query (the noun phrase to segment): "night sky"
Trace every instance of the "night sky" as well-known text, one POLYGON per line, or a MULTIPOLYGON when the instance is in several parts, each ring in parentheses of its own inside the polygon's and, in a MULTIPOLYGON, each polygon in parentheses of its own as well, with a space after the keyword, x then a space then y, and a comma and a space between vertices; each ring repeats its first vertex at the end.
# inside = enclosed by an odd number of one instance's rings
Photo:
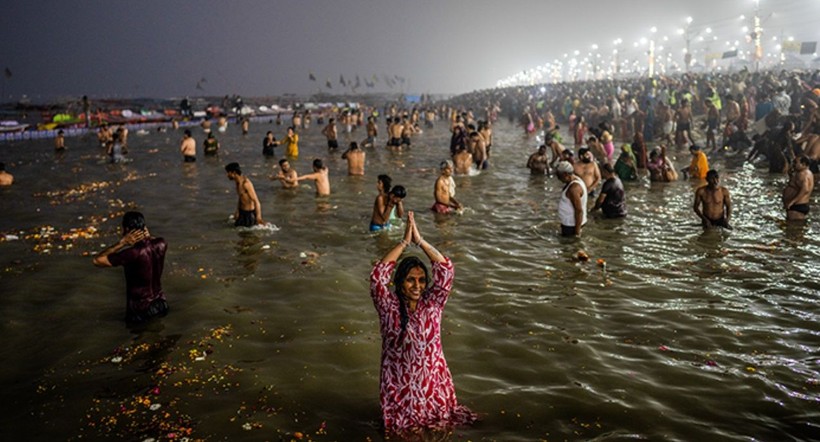
MULTIPOLYGON (((685 25, 686 16, 693 16, 692 28, 712 27, 722 40, 740 39, 742 47, 749 48, 740 27, 750 24, 755 7, 755 0, 621 1, 432 1, 428 0, 284 1, 51 1, 29 0, 5 2, 0 19, 0 69, 9 69, 2 79, 6 100, 20 98, 24 93, 33 99, 87 95, 94 97, 164 97, 237 94, 252 96, 313 93, 319 90, 340 92, 339 75, 351 81, 359 74, 362 80, 360 92, 367 92, 363 81, 376 74, 379 80, 374 90, 387 91, 384 76, 407 79, 394 87, 410 93, 461 93, 494 86, 499 79, 559 57, 574 50, 587 51, 594 43, 609 54, 615 38, 622 38, 629 47, 655 25, 659 34, 668 35, 670 44, 683 48, 683 38, 674 31, 685 25), (307 77, 313 71, 318 81, 314 82, 307 77), (329 78, 334 89, 324 86, 329 78)), ((767 38, 792 36, 804 40, 818 40, 820 29, 820 0, 759 0, 767 38)))

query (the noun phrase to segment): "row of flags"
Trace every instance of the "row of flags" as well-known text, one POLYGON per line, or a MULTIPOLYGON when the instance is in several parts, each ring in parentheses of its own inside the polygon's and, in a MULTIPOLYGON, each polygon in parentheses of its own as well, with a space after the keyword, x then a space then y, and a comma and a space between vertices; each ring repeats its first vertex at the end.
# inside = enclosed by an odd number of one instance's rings
MULTIPOLYGON (((343 74, 340 74, 339 79, 339 83, 341 87, 350 87, 354 92, 362 86, 362 82, 369 89, 373 88, 379 83, 380 79, 378 75, 374 73, 370 78, 364 77, 364 78, 357 74, 355 80, 351 79, 346 80, 343 74)), ((387 74, 383 74, 381 78, 385 85, 392 89, 399 85, 403 85, 407 82, 406 78, 398 75, 388 76, 387 74)), ((333 89, 333 84, 328 77, 324 85, 329 89, 333 89)), ((310 81, 316 82, 317 78, 313 72, 310 72, 308 77, 310 81)))
MULTIPOLYGON (((781 51, 784 53, 799 53, 801 55, 811 55, 817 52, 817 41, 808 42, 786 41, 781 43, 781 51)), ((724 59, 733 58, 738 56, 738 50, 724 51, 720 58, 724 59)))

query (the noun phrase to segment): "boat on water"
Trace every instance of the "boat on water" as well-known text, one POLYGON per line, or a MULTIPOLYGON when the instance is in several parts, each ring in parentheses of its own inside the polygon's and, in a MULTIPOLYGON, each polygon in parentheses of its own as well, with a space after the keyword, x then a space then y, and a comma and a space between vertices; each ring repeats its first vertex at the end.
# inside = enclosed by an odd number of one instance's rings
POLYGON ((27 124, 23 124, 13 120, 7 120, 3 121, 0 121, 0 133, 12 133, 23 132, 31 125, 27 124))

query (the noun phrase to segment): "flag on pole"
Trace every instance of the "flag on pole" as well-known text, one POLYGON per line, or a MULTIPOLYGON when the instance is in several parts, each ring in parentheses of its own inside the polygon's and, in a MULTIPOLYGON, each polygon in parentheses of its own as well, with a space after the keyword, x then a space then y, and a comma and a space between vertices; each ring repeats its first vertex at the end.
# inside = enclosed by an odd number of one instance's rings
POLYGON ((309 75, 309 79, 312 81, 316 81, 316 78, 313 72, 310 72, 309 75))
POLYGON ((817 46, 817 42, 815 41, 813 42, 802 42, 800 49, 800 54, 803 55, 813 54, 816 52, 817 46))
POLYGON ((12 77, 12 73, 8 67, 6 67, 4 71, 4 76, 6 79, 10 79, 12 77))
POLYGON ((327 78, 326 82, 326 86, 328 89, 332 89, 332 84, 329 78, 328 80, 327 78))
POLYGON ((723 52, 722 57, 722 59, 725 59, 737 57, 738 53, 738 51, 736 50, 731 50, 733 51, 729 51, 723 52))
POLYGON ((339 81, 342 86, 346 86, 347 85, 343 76, 343 75, 340 74, 340 78, 339 81))

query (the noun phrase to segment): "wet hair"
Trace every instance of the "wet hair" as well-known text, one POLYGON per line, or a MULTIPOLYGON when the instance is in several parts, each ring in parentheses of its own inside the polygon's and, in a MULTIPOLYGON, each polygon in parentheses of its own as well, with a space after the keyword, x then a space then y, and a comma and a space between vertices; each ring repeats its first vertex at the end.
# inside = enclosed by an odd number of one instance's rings
POLYGON ((122 223, 122 227, 125 233, 126 232, 137 230, 141 230, 145 228, 145 222, 143 214, 139 212, 133 211, 127 211, 123 216, 122 223))
POLYGON ((0 171, 5 171, 5 164, 2 162, 0 162, 0 171))
POLYGON ((314 159, 312 164, 314 168, 319 169, 323 169, 324 167, 323 162, 321 159, 317 158, 315 159, 314 159))
POLYGON ((350 147, 351 150, 358 150, 359 148, 358 143, 354 141, 355 142, 351 142, 349 147, 350 147))
POLYGON ((279 163, 280 167, 281 166, 285 163, 289 161, 288 160, 284 158, 282 159, 280 159, 278 163, 279 163))
POLYGON ((713 170, 709 170, 706 175, 706 179, 708 180, 711 178, 719 178, 719 174, 718 174, 717 170, 711 169, 713 170))
POLYGON ((192 136, 191 131, 187 129, 184 131, 184 135, 189 136, 189 137, 192 136))
POLYGON ((609 174, 613 174, 615 173, 614 169, 612 165, 608 163, 604 163, 601 169, 609 174))
POLYGON ((383 174, 379 175, 378 174, 377 180, 382 183, 382 187, 383 187, 385 193, 389 193, 391 189, 392 182, 392 178, 389 175, 383 174))
POLYGON ((801 155, 795 158, 802 164, 806 166, 809 166, 811 162, 811 160, 805 155, 801 155))
POLYGON ((391 189, 389 193, 399 198, 405 198, 407 194, 406 190, 404 186, 398 185, 391 189))
POLYGON ((399 300, 399 306, 401 325, 401 331, 399 337, 399 342, 402 342, 406 331, 406 328, 409 318, 405 301, 405 296, 403 292, 403 284, 410 271, 415 268, 420 268, 424 271, 425 277, 428 283, 424 290, 426 291, 429 284, 429 273, 427 268, 421 260, 414 256, 410 256, 403 259, 397 266, 394 275, 393 282, 395 289, 395 293, 399 300))
POLYGON ((237 173, 235 174, 240 175, 242 174, 239 163, 235 162, 232 162, 225 166, 225 169, 227 173, 237 173))

